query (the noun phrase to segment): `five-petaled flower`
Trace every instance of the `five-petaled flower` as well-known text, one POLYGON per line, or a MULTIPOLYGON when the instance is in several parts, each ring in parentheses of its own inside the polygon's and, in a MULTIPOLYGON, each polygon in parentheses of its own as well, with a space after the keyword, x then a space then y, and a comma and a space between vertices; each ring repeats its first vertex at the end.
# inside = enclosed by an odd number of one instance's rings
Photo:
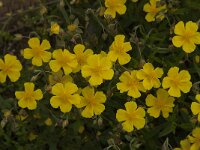
POLYGON ((120 90, 120 93, 127 92, 128 90, 128 95, 133 97, 136 98, 140 97, 141 95, 140 91, 144 92, 146 91, 143 86, 142 82, 140 82, 140 81, 136 76, 137 71, 136 70, 130 71, 132 72, 125 71, 119 78, 121 82, 119 83, 117 83, 117 89, 120 90))
POLYGON ((70 50, 64 49, 62 52, 62 49, 57 49, 59 50, 54 50, 53 54, 53 58, 56 60, 51 60, 49 63, 49 65, 52 71, 57 72, 62 68, 63 68, 65 74, 67 75, 71 73, 73 69, 75 69, 76 68, 78 64, 76 58, 77 57, 73 54, 68 51, 70 50))
POLYGON ((145 89, 148 90, 152 89, 152 87, 157 88, 159 88, 161 84, 159 78, 161 78, 163 74, 163 69, 158 67, 155 70, 154 67, 151 63, 145 63, 143 67, 143 69, 139 70, 136 75, 137 75, 137 78, 143 80, 142 82, 145 89))
POLYGON ((196 45, 194 44, 200 44, 200 32, 197 32, 198 28, 198 24, 191 21, 187 22, 185 26, 183 21, 179 21, 175 26, 174 33, 177 35, 173 37, 172 40, 173 45, 177 47, 182 47, 183 49, 186 53, 190 53, 194 51, 196 49, 196 45))
POLYGON ((92 55, 93 55, 93 51, 90 49, 86 49, 85 51, 85 46, 81 44, 77 44, 74 48, 73 50, 76 56, 77 62, 78 62, 78 66, 73 70, 73 72, 77 72, 80 71, 83 65, 87 64, 87 58, 92 55))
POLYGON ((190 82, 191 77, 188 71, 186 70, 181 70, 179 73, 179 68, 177 67, 174 67, 170 68, 167 74, 167 77, 164 77, 162 84, 162 85, 164 89, 168 89, 169 88, 168 92, 170 96, 179 97, 181 96, 181 90, 184 93, 188 93, 190 90, 192 86, 192 82, 190 82))
POLYGON ((126 8, 125 4, 126 0, 105 0, 105 5, 107 9, 105 10, 104 14, 109 15, 111 15, 112 18, 115 18, 116 16, 116 12, 121 15, 125 14, 126 10, 126 8))
POLYGON ((40 40, 38 38, 34 37, 34 38, 29 39, 28 44, 30 48, 25 48, 23 52, 23 55, 25 59, 31 59, 32 57, 32 64, 38 66, 42 66, 42 62, 49 62, 49 61, 51 58, 51 52, 47 52, 51 47, 51 46, 48 40, 43 40, 41 44, 40 45, 40 40))
POLYGON ((60 109, 63 113, 70 112, 72 108, 72 104, 77 105, 79 104, 81 99, 79 95, 75 93, 78 91, 78 88, 74 83, 68 82, 64 84, 60 83, 55 84, 52 88, 52 94, 56 96, 52 96, 50 100, 50 103, 53 108, 57 108, 60 107, 60 109))
POLYGON ((11 82, 15 82, 19 79, 20 75, 20 71, 22 70, 22 66, 20 62, 17 58, 18 57, 8 54, 7 53, 4 57, 4 62, 1 58, 0 61, 0 82, 3 83, 6 81, 6 77, 8 76, 10 78, 11 82))
POLYGON ((188 136, 190 143, 192 143, 190 149, 191 150, 199 150, 200 148, 200 127, 196 127, 198 128, 193 129, 192 134, 192 136, 188 136))
POLYGON ((130 101, 132 102, 126 102, 125 105, 126 110, 120 109, 118 109, 116 114, 116 118, 119 122, 123 122, 122 125, 124 130, 128 132, 130 132, 134 130, 134 126, 136 129, 140 129, 144 127, 145 123, 145 111, 142 107, 138 107, 137 109, 137 105, 136 102, 130 101))
POLYGON ((198 120, 200 123, 200 94, 197 94, 195 98, 198 102, 199 103, 195 102, 192 102, 191 106, 191 110, 194 115, 197 115, 198 113, 198 120))
POLYGON ((106 99, 106 95, 101 91, 94 92, 94 88, 88 87, 84 87, 86 88, 82 89, 82 94, 83 96, 81 97, 81 101, 79 105, 75 105, 79 108, 85 107, 84 108, 81 114, 81 115, 86 118, 90 118, 94 116, 95 115, 100 115, 105 109, 105 107, 103 103, 105 103, 106 99))
POLYGON ((90 56, 87 60, 87 64, 83 66, 81 72, 83 77, 85 78, 90 77, 89 81, 90 85, 95 86, 99 85, 104 82, 102 81, 105 80, 111 80, 114 74, 114 72, 112 68, 112 62, 106 57, 105 57, 101 54, 97 54, 90 56))
POLYGON ((173 104, 175 100, 173 97, 170 97, 167 91, 163 89, 158 89, 157 92, 157 97, 155 97, 151 94, 148 94, 146 98, 146 105, 149 107, 147 111, 150 115, 151 116, 155 117, 153 118, 158 118, 160 115, 161 113, 161 111, 164 118, 168 118, 169 114, 169 113, 173 111, 174 104, 173 104))
POLYGON ((36 109, 37 105, 36 99, 37 100, 41 100, 43 97, 42 91, 39 89, 38 89, 34 91, 34 87, 35 87, 34 83, 30 82, 28 82, 24 83, 24 85, 25 91, 16 91, 15 94, 16 98, 20 101, 18 101, 18 105, 22 108, 27 108, 31 110, 36 109))
POLYGON ((159 0, 150 0, 150 2, 145 4, 143 8, 144 11, 148 13, 146 14, 145 18, 148 22, 152 22, 156 20, 156 19, 161 20, 163 20, 165 16, 165 15, 163 14, 167 12, 166 5, 166 4, 158 6, 158 3, 161 1, 159 0))
POLYGON ((131 59, 130 55, 126 53, 132 49, 130 42, 124 42, 125 38, 125 36, 123 35, 117 35, 116 34, 115 39, 109 48, 108 57, 110 60, 114 62, 118 60, 119 64, 123 65, 128 63, 131 59))

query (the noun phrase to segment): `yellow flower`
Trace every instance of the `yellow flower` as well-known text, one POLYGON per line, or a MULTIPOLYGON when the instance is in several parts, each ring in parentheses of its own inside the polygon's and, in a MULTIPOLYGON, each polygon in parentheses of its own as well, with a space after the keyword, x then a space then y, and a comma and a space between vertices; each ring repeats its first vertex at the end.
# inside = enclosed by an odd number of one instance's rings
POLYGON ((140 82, 140 81, 136 76, 137 71, 136 70, 130 71, 132 72, 125 71, 119 78, 121 82, 119 83, 117 83, 117 89, 120 90, 120 93, 127 92, 128 90, 128 95, 133 97, 136 98, 140 97, 141 95, 140 91, 144 92, 146 91, 143 86, 142 82, 140 82))
POLYGON ((71 76, 69 75, 63 75, 63 71, 61 70, 57 71, 59 72, 54 72, 50 75, 49 76, 49 81, 50 85, 53 85, 57 83, 63 83, 63 84, 67 82, 73 82, 73 80, 71 76))
POLYGON ((51 34, 59 34, 60 30, 60 26, 56 23, 52 23, 51 28, 50 30, 51 34))
POLYGON ((114 62, 118 59, 119 64, 123 65, 128 63, 131 59, 130 55, 126 53, 132 49, 130 42, 124 42, 125 38, 125 36, 123 35, 116 35, 115 38, 114 42, 113 42, 109 48, 108 58, 112 61, 114 62))
POLYGON ((92 55, 93 55, 93 51, 90 49, 86 49, 85 51, 85 46, 81 44, 77 44, 74 48, 73 50, 76 56, 77 62, 78 62, 78 66, 75 68, 73 72, 77 72, 80 71, 83 65, 87 64, 87 58, 92 55))
POLYGON ((15 94, 16 98, 20 101, 18 101, 18 105, 22 108, 26 108, 26 107, 31 110, 36 109, 37 105, 36 100, 41 100, 43 97, 42 91, 39 89, 38 89, 34 91, 34 84, 31 82, 26 82, 25 84, 24 82, 25 91, 16 91, 15 94))
POLYGON ((120 109, 118 109, 116 114, 116 118, 119 122, 123 122, 122 125, 124 130, 128 132, 130 132, 134 130, 134 126, 136 129, 140 129, 144 127, 145 123, 145 110, 143 108, 139 107, 137 109, 137 105, 135 101, 134 103, 133 101, 131 102, 126 102, 125 105, 126 110, 120 109))
POLYGON ((47 52, 46 50, 48 50, 52 47, 51 46, 48 40, 43 40, 41 44, 40 45, 40 41, 37 37, 29 39, 28 43, 30 48, 28 48, 24 49, 24 50, 23 54, 25 59, 31 59, 32 57, 32 64, 38 66, 42 66, 42 61, 45 62, 49 62, 49 61, 51 58, 51 52, 47 52))
POLYGON ((196 45, 194 44, 200 44, 200 34, 198 31, 197 33, 198 27, 199 26, 195 23, 191 21, 187 22, 185 26, 183 21, 179 21, 175 26, 174 33, 177 35, 173 37, 172 40, 173 45, 177 47, 182 47, 183 49, 186 53, 190 53, 194 51, 196 49, 196 45))
POLYGON ((77 25, 75 24, 69 24, 67 27, 68 30, 72 32, 76 30, 77 29, 77 25))
POLYGON ((192 136, 188 136, 190 143, 192 143, 191 148, 190 146, 190 150, 199 150, 200 148, 200 128, 199 127, 195 128, 192 132, 192 136))
POLYGON ((78 88, 74 83, 68 82, 64 84, 60 83, 55 84, 52 88, 52 94, 56 96, 52 96, 50 100, 50 103, 53 108, 57 108, 60 107, 60 109, 63 113, 70 112, 72 108, 72 104, 76 105, 79 104, 81 99, 79 95, 78 94, 74 94, 78 91, 78 88))
POLYGON ((180 143, 181 148, 176 148, 173 150, 190 150, 191 144, 190 146, 190 141, 187 139, 183 139, 185 140, 181 140, 180 143))
POLYGON ((90 77, 89 82, 92 86, 101 85, 99 84, 103 83, 103 79, 107 80, 111 80, 114 74, 114 72, 112 68, 112 64, 110 60, 106 57, 102 57, 102 55, 101 54, 97 54, 90 56, 87 60, 87 64, 83 66, 81 71, 83 78, 90 77))
POLYGON ((6 81, 6 77, 8 76, 10 78, 11 82, 15 82, 19 79, 20 75, 20 71, 22 70, 22 66, 20 62, 17 58, 18 57, 8 54, 7 53, 4 57, 4 62, 1 58, 0 61, 0 82, 3 83, 6 81))
POLYGON ((87 118, 91 118, 95 115, 99 115, 105 110, 105 106, 103 104, 106 100, 106 96, 103 92, 99 91, 95 92, 94 89, 95 88, 86 87, 82 90, 82 94, 83 96, 79 105, 76 106, 79 108, 85 107, 81 114, 83 117, 87 118))
POLYGON ((137 78, 143 80, 143 82, 142 82, 145 89, 149 90, 153 88, 151 87, 158 88, 159 88, 161 84, 159 80, 159 78, 161 78, 163 74, 163 69, 158 67, 155 70, 152 64, 150 63, 145 63, 143 67, 143 69, 139 70, 136 75, 137 75, 137 78))
POLYGON ((157 4, 161 1, 159 0, 150 0, 150 2, 145 4, 143 8, 144 11, 147 12, 147 16, 146 14, 145 18, 148 22, 152 22, 156 20, 155 19, 163 20, 165 16, 164 17, 164 13, 168 10, 166 10, 166 5, 161 6, 157 6, 157 4))
POLYGON ((47 118, 44 123, 48 126, 51 126, 52 125, 52 121, 51 118, 47 118))
POLYGON ((191 110, 194 115, 197 115, 198 113, 198 120, 200 123, 200 94, 197 94, 195 98, 198 102, 199 103, 195 102, 192 102, 191 106, 191 110))
POLYGON ((173 97, 170 97, 167 91, 163 89, 158 89, 157 92, 157 97, 155 97, 151 94, 148 94, 147 98, 146 96, 146 105, 150 107, 147 111, 150 115, 151 116, 155 117, 153 118, 158 118, 160 115, 161 113, 161 111, 164 118, 168 118, 169 114, 169 113, 173 111, 174 104, 173 104, 175 100, 173 97))
POLYGON ((183 70, 179 72, 179 68, 177 67, 174 67, 170 68, 167 75, 169 76, 165 77, 164 78, 162 84, 163 88, 165 89, 169 88, 168 92, 170 96, 179 97, 181 96, 181 92, 179 91, 182 91, 184 93, 188 93, 190 90, 192 86, 192 83, 190 81, 191 77, 188 71, 187 70, 183 70))
POLYGON ((73 54, 68 51, 70 50, 64 49, 62 52, 62 49, 57 49, 59 50, 54 50, 53 54, 53 58, 56 60, 51 60, 49 63, 49 65, 52 71, 57 72, 62 68, 63 68, 65 74, 67 75, 71 73, 73 69, 75 69, 76 68, 78 64, 76 58, 77 57, 73 54))
POLYGON ((104 14, 109 15, 111 15, 112 18, 115 18, 116 16, 116 12, 121 15, 125 14, 126 10, 126 8, 125 4, 126 0, 105 0, 105 5, 107 9, 105 10, 104 14))

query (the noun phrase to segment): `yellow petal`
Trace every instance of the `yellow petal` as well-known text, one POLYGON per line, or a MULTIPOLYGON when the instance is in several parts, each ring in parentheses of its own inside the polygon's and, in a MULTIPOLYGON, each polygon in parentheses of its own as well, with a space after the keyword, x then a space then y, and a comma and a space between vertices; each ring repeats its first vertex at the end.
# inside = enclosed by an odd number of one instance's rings
POLYGON ((199 32, 195 32, 197 33, 192 37, 192 42, 194 42, 196 44, 200 44, 200 33, 199 32))
POLYGON ((36 109, 37 105, 36 101, 34 100, 29 100, 27 103, 28 110, 29 108, 31 110, 36 109))
POLYGON ((28 104, 27 105, 27 101, 23 99, 19 100, 18 103, 19 107, 24 108, 26 108, 28 104))
POLYGON ((192 102, 191 106, 191 110, 194 115, 196 115, 200 113, 200 104, 196 102, 192 102))
POLYGON ((145 17, 145 18, 148 22, 152 22, 155 21, 155 14, 149 13, 147 13, 145 17))
POLYGON ((125 103, 125 107, 128 113, 130 112, 131 114, 135 109, 136 111, 137 106, 136 102, 130 101, 132 102, 127 102, 125 103))
POLYGON ((20 75, 20 72, 18 71, 14 71, 8 74, 9 79, 10 77, 11 82, 15 82, 19 79, 20 75))
POLYGON ((186 23, 186 27, 185 27, 187 32, 197 32, 198 28, 198 27, 197 23, 190 21, 186 23))
POLYGON ((94 86, 99 85, 103 83, 103 79, 100 77, 96 76, 92 76, 89 80, 90 85, 94 86))
POLYGON ((149 116, 153 116, 154 118, 158 118, 160 115, 160 109, 156 109, 155 107, 150 107, 152 108, 148 108, 147 112, 151 115, 149 116))
POLYGON ((81 97, 77 94, 75 94, 70 97, 72 98, 68 100, 70 103, 76 105, 80 104, 81 100, 81 97))
POLYGON ((56 83, 52 88, 52 94, 57 95, 62 95, 60 94, 64 93, 64 85, 61 83, 56 83))
POLYGON ((3 83, 6 81, 6 77, 7 75, 1 71, 0 72, 0 82, 3 83))
POLYGON ((169 95, 175 97, 180 97, 181 95, 180 89, 179 88, 171 87, 168 91, 169 95))
POLYGON ((118 109, 116 115, 116 119, 120 122, 127 120, 127 112, 126 111, 122 109, 118 109))
POLYGON ((148 12, 152 11, 151 10, 151 7, 149 3, 146 3, 143 8, 143 11, 148 12))
POLYGON ((175 26, 174 33, 178 35, 184 35, 185 34, 185 30, 184 23, 185 22, 182 21, 178 22, 175 26))
POLYGON ((40 40, 36 37, 29 39, 28 43, 31 48, 35 48, 40 46, 40 40))
POLYGON ((133 127, 133 123, 129 121, 126 121, 122 123, 123 129, 128 132, 132 132, 134 128, 133 127))
POLYGON ((148 96, 146 98, 146 105, 149 106, 153 106, 155 102, 156 98, 156 96, 155 98, 152 94, 148 94, 148 96))
POLYGON ((15 94, 16 98, 19 100, 23 99, 25 92, 23 91, 16 91, 15 94))
POLYGON ((196 45, 192 42, 190 41, 186 41, 188 42, 184 42, 183 45, 183 49, 186 53, 190 53, 194 51, 196 49, 196 45))
POLYGON ((68 82, 64 84, 64 87, 65 91, 66 91, 70 94, 72 94, 76 92, 77 90, 78 92, 78 88, 76 84, 69 82, 68 82))
POLYGON ((133 123, 134 127, 138 129, 140 129, 144 127, 145 123, 145 119, 143 118, 136 118, 133 123))
POLYGON ((162 86, 165 90, 166 89, 170 87, 171 85, 171 81, 169 77, 166 77, 163 79, 162 86))
POLYGON ((52 47, 51 46, 48 40, 43 40, 41 44, 41 48, 44 50, 48 50, 52 47))
POLYGON ((77 44, 74 48, 73 50, 75 54, 78 54, 83 53, 83 52, 85 48, 85 46, 81 44, 77 44))
POLYGON ((102 74, 102 78, 106 80, 111 80, 112 79, 114 75, 114 71, 111 69, 107 70, 105 70, 102 74))
POLYGON ((36 100, 41 100, 43 97, 42 91, 40 89, 36 89, 38 90, 34 91, 34 96, 36 100))
POLYGON ((49 63, 49 65, 52 71, 54 72, 58 72, 61 68, 60 64, 55 60, 51 60, 49 63))
POLYGON ((138 89, 132 89, 128 91, 128 95, 134 97, 134 98, 138 98, 142 95, 141 94, 138 89))
POLYGON ((118 58, 119 64, 123 65, 128 63, 129 61, 130 63, 131 58, 129 54, 125 53, 119 57, 118 58))
POLYGON ((118 58, 118 54, 114 51, 109 51, 108 54, 108 59, 114 62, 116 62, 117 58, 118 58))
POLYGON ((34 90, 34 84, 31 82, 26 82, 25 84, 24 82, 25 92, 33 92, 34 90))
POLYGON ((69 75, 72 71, 72 68, 68 66, 64 66, 63 68, 65 75, 69 75))
POLYGON ((125 14, 126 10, 126 6, 124 5, 117 7, 116 11, 120 14, 120 15, 125 14))
POLYGON ((81 72, 82 76, 85 78, 89 76, 91 76, 91 70, 89 66, 86 65, 82 67, 81 72))
POLYGON ((99 103, 104 103, 106 100, 106 96, 103 92, 99 92, 99 91, 95 93, 95 100, 99 103))
POLYGON ((195 98, 199 103, 200 101, 200 94, 197 94, 195 97, 195 98))
POLYGON ((182 92, 187 93, 189 92, 192 86, 192 83, 188 81, 189 82, 181 82, 178 86, 178 87, 182 92))
POLYGON ((83 111, 82 111, 81 115, 86 118, 91 118, 94 114, 93 109, 94 108, 90 106, 92 105, 88 105, 88 107, 87 105, 83 111))
POLYGON ((32 62, 32 64, 38 66, 42 66, 42 59, 39 57, 33 57, 32 62))
POLYGON ((51 96, 50 103, 53 108, 57 108, 61 105, 61 101, 59 97, 57 96, 53 96, 52 98, 51 96))
POLYGON ((49 52, 44 51, 43 54, 42 56, 41 54, 41 57, 44 63, 45 62, 49 62, 49 61, 51 58, 51 53, 49 52))
POLYGON ((96 104, 93 108, 94 113, 95 115, 99 115, 105 110, 105 106, 102 104, 96 104))
POLYGON ((60 109, 63 113, 70 112, 72 108, 72 104, 68 103, 64 104, 66 105, 62 105, 61 104, 60 109))
POLYGON ((148 79, 144 79, 143 82, 142 82, 145 89, 148 90, 152 89, 153 85, 151 81, 148 79))
POLYGON ((104 13, 105 15, 109 15, 113 18, 117 17, 116 16, 116 11, 112 9, 107 8, 104 13))
POLYGON ((179 47, 183 46, 184 40, 182 36, 175 36, 172 38, 172 42, 175 47, 179 47))
POLYGON ((24 48, 23 55, 25 59, 31 59, 33 56, 32 49, 28 48, 26 48, 25 50, 24 48))

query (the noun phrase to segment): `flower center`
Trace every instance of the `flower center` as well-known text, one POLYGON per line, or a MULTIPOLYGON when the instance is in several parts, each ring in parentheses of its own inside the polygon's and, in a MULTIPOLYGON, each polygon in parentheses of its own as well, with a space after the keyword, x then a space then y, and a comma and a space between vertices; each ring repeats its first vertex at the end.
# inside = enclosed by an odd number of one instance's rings
POLYGON ((2 70, 5 74, 9 74, 12 70, 12 65, 10 64, 4 64, 4 67, 3 65, 2 70))
POLYGON ((40 47, 35 47, 37 48, 33 48, 33 55, 37 57, 40 56, 41 56, 42 50, 40 47))

